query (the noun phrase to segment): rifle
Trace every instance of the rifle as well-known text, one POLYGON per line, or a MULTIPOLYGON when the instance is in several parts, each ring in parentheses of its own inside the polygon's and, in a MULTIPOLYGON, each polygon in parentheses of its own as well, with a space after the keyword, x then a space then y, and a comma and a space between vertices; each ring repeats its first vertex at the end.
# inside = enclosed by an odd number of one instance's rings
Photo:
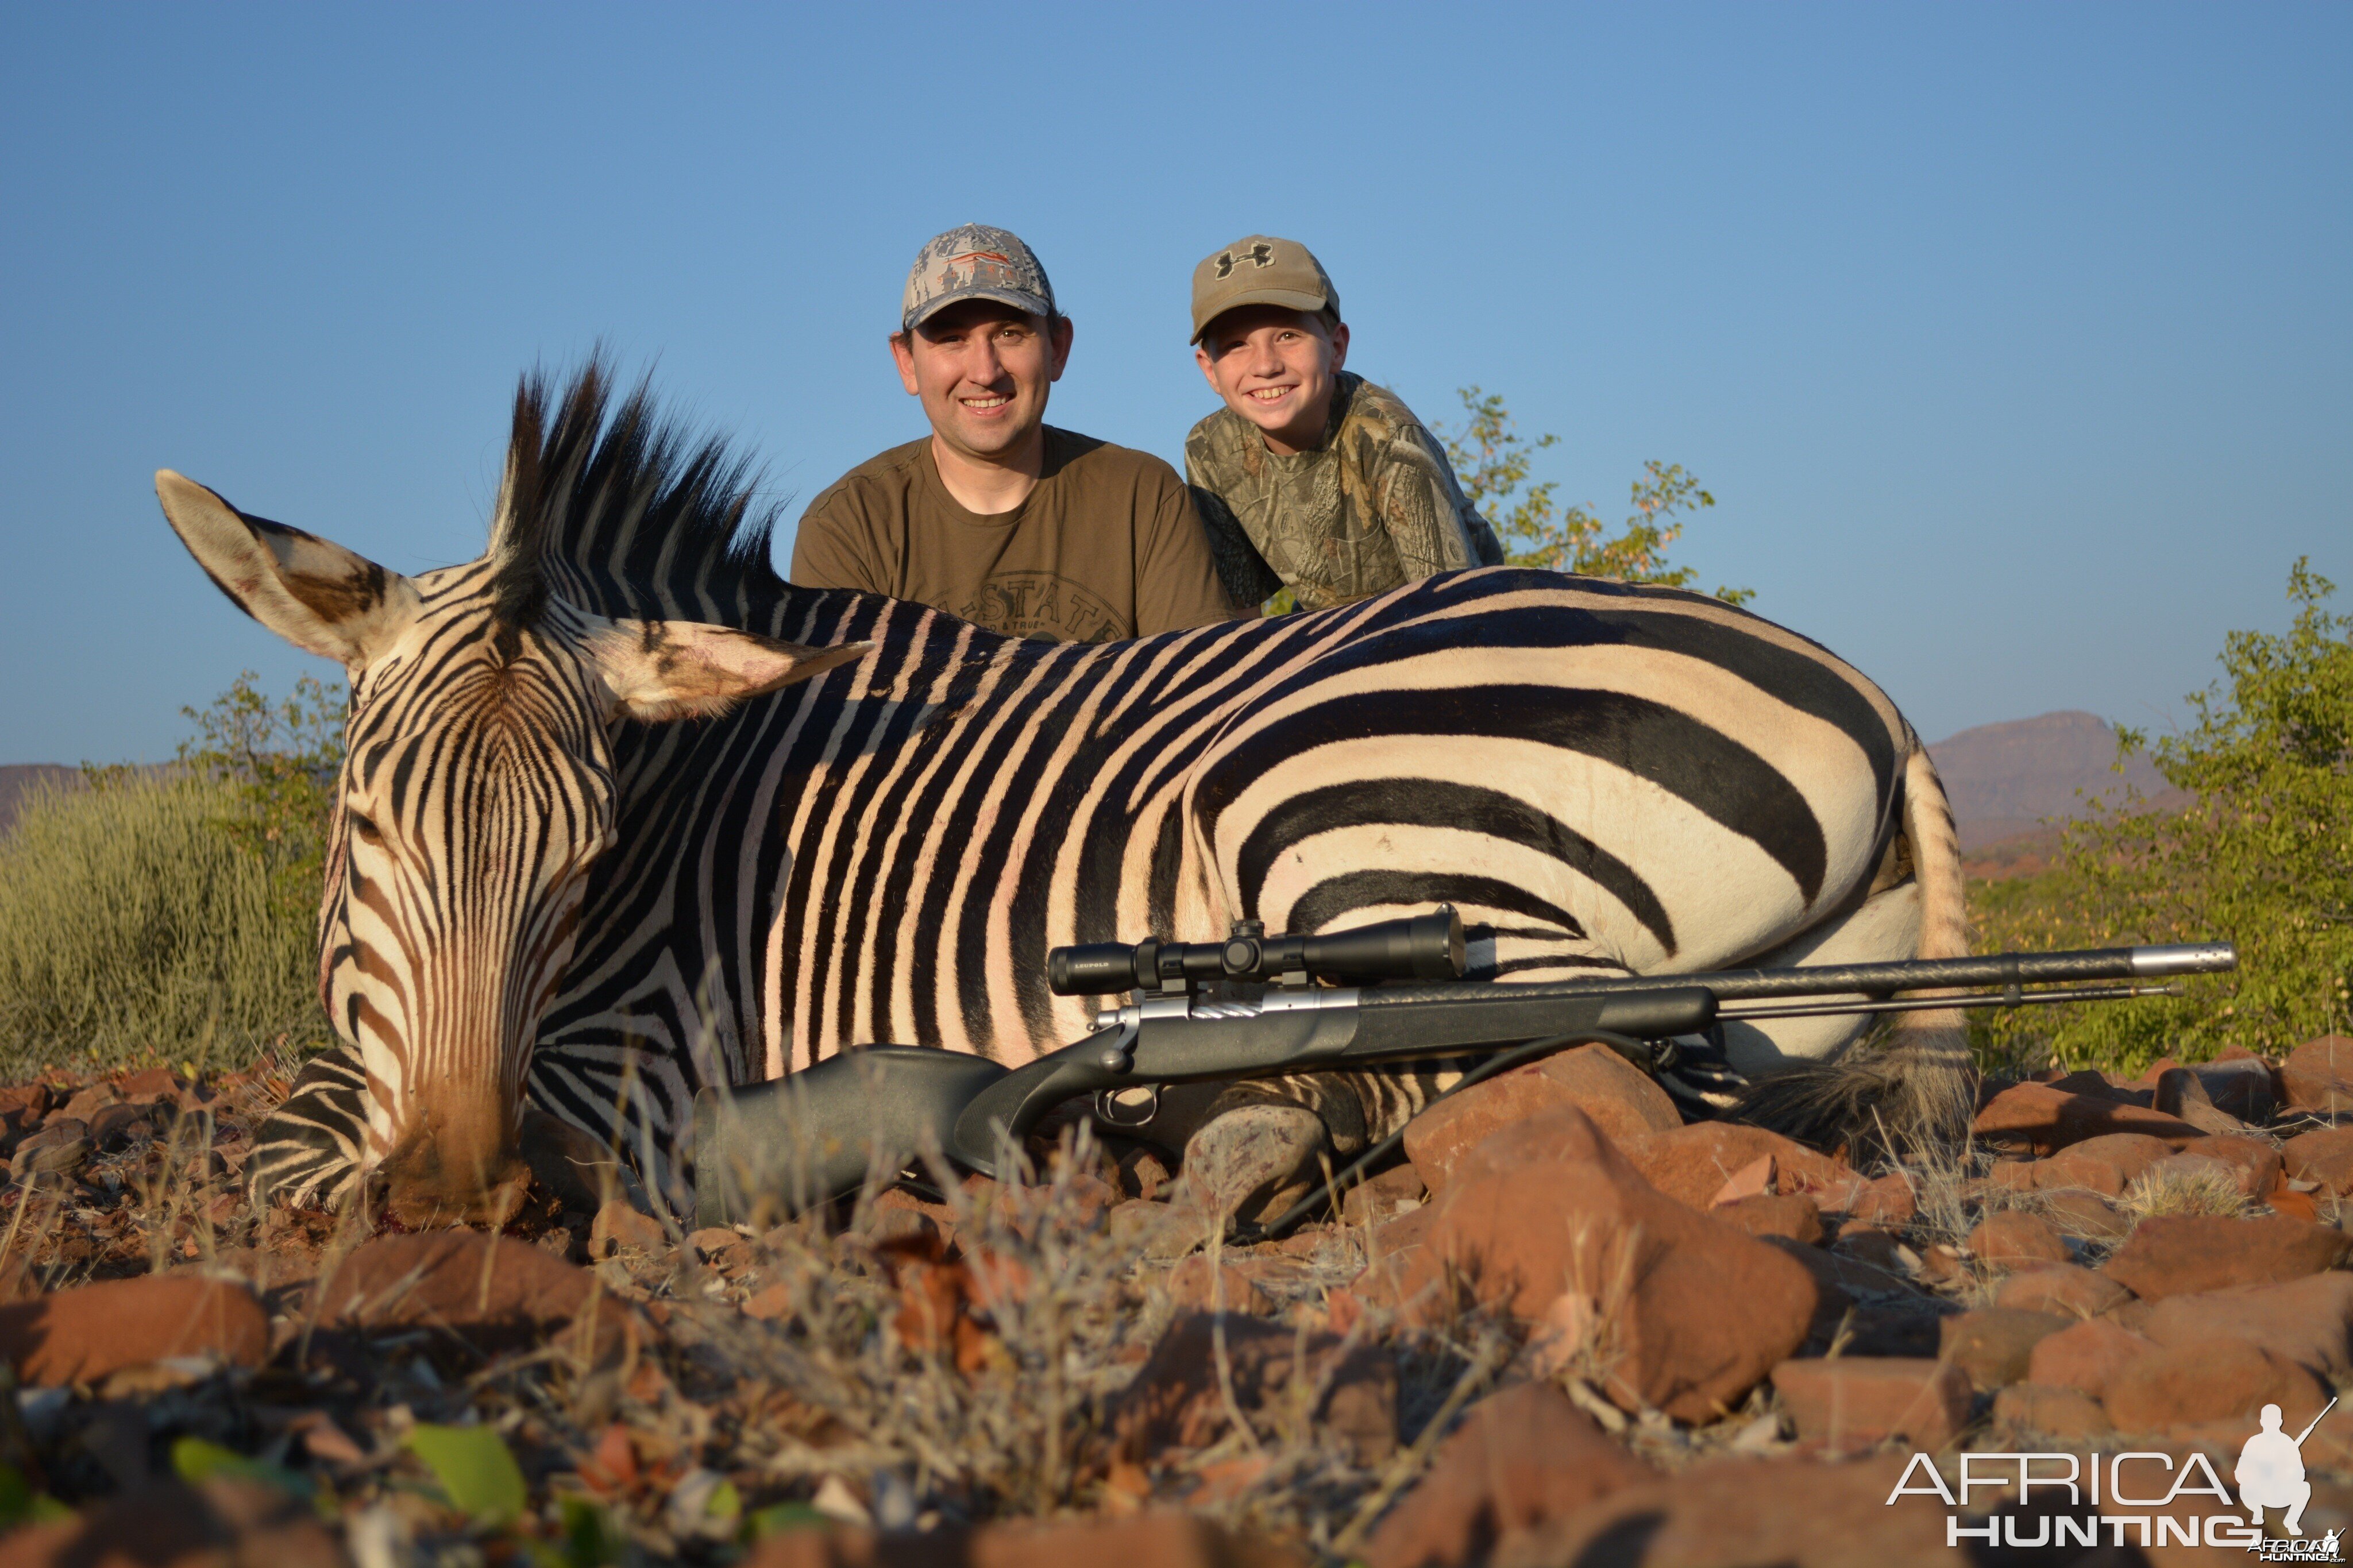
MULTIPOLYGON (((1115 1096, 1124 1090, 1483 1056, 1449 1094, 1528 1060, 1581 1044, 1601 1043, 1651 1073, 1673 1066, 1676 1040, 1737 1020, 2048 1005, 2179 994, 2164 977, 2234 969, 2235 950, 2222 942, 1513 984, 1465 983, 1463 927, 1451 908, 1432 913, 1322 936, 1267 936, 1255 922, 1239 922, 1223 942, 1111 943, 1057 948, 1049 953, 1049 987, 1061 995, 1131 994, 1124 1005, 1099 1013, 1091 1036, 1009 1071, 986 1059, 923 1047, 877 1046, 849 1050, 786 1078, 737 1090, 703 1089, 695 1104, 698 1224, 733 1224, 766 1195, 794 1211, 855 1190, 872 1174, 889 1180, 918 1155, 995 1177, 1049 1111, 1091 1095, 1103 1121, 1123 1123, 1115 1096)), ((1356 1160, 1331 1189, 1387 1154, 1398 1134, 1356 1160)), ((1275 1235, 1322 1202, 1322 1194, 1262 1228, 1275 1235)))

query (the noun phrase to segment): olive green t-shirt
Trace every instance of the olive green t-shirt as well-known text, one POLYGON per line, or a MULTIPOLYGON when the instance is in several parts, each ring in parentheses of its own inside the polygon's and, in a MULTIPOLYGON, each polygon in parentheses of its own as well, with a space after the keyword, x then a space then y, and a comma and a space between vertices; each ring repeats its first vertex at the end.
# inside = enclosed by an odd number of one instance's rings
POLYGON ((988 516, 966 510, 940 479, 929 437, 888 450, 850 471, 816 499, 799 523, 789 578, 799 586, 855 588, 922 603, 1006 635, 1082 642, 1124 639, 1231 618, 1239 613, 1221 585, 1208 540, 1185 483, 1166 463, 1146 454, 1047 426, 1042 475, 1020 507, 988 516))

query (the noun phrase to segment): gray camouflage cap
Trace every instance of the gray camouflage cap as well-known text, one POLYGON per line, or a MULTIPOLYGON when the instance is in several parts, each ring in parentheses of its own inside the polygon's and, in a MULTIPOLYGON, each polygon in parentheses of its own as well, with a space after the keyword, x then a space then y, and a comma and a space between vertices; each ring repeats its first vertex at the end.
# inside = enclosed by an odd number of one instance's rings
POLYGON ((1040 317, 1057 313, 1052 290, 1044 269, 1028 246, 1008 230, 970 223, 937 236, 923 246, 910 272, 902 301, 902 331, 907 331, 951 304, 972 299, 994 300, 1040 317))
POLYGON ((1194 270, 1192 292, 1193 342, 1198 342, 1217 316, 1243 305, 1270 304, 1309 313, 1329 309, 1336 318, 1340 302, 1329 278, 1315 257, 1300 242, 1254 234, 1236 241, 1202 260, 1194 270))

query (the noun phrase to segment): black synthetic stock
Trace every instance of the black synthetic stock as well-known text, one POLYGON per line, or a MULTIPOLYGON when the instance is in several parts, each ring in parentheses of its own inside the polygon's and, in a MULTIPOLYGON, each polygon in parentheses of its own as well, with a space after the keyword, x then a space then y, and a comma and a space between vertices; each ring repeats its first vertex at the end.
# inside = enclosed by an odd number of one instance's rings
POLYGON ((750 1220, 760 1199, 771 1198, 793 1214, 857 1189, 873 1173, 886 1183, 918 1157, 945 1150, 959 1112, 1007 1069, 985 1058, 926 1047, 876 1046, 840 1053, 798 1073, 732 1090, 706 1088, 696 1097, 694 1148, 699 1228, 750 1220))

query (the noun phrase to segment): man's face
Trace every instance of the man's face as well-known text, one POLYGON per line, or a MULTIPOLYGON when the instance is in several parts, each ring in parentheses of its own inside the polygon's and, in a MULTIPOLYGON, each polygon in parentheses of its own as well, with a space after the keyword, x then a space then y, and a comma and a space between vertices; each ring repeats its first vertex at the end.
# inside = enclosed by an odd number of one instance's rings
POLYGON ((1062 318, 1049 331, 1047 320, 994 301, 970 300, 950 306, 890 342, 906 391, 919 397, 936 436, 957 452, 986 461, 1018 450, 1040 426, 1052 384, 1064 371, 1072 341, 1071 322, 1062 318))
POLYGON ((1197 363, 1228 407, 1260 429, 1273 450, 1287 454, 1314 447, 1324 436, 1336 374, 1345 363, 1349 331, 1344 323, 1327 331, 1323 321, 1312 314, 1274 306, 1246 306, 1219 315, 1197 348, 1197 363))

